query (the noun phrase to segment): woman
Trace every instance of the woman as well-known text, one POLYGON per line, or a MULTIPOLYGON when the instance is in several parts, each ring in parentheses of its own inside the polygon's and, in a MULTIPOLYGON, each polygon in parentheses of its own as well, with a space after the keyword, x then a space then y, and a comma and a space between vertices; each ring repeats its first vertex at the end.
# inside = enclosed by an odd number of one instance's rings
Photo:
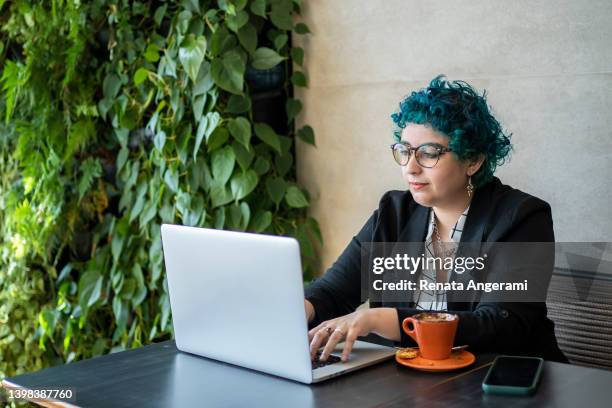
MULTIPOLYGON (((395 134, 396 142, 392 147, 394 159, 401 165, 402 175, 409 188, 405 191, 388 191, 381 199, 378 208, 329 270, 305 289, 305 305, 309 323, 309 337, 313 358, 319 347, 324 347, 320 358, 325 361, 338 342, 346 341, 341 359, 346 361, 356 338, 373 333, 406 346, 415 344, 401 329, 403 319, 424 310, 446 310, 460 316, 454 344, 468 344, 472 350, 540 356, 549 360, 568 362, 556 342, 553 322, 547 318, 546 303, 447 302, 446 293, 416 293, 400 307, 372 301, 369 309, 355 310, 361 302, 361 246, 367 242, 416 242, 437 243, 441 249, 450 243, 467 242, 554 242, 553 223, 549 203, 503 184, 493 175, 497 166, 503 164, 511 149, 510 136, 503 133, 500 123, 491 115, 486 102, 486 92, 481 96, 464 81, 447 81, 439 75, 427 87, 406 97, 392 118, 397 127, 395 134)), ((448 272, 437 270, 430 274, 423 270, 421 274, 436 282, 448 282, 448 272)))

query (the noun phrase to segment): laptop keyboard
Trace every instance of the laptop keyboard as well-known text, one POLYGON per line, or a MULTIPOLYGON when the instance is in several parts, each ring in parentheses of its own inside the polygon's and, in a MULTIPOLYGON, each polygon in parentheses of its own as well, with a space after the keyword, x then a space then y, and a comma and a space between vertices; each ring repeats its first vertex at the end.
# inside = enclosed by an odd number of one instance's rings
POLYGON ((319 359, 322 352, 322 350, 318 350, 316 354, 314 360, 312 360, 312 369, 316 369, 319 368, 336 363, 340 361, 341 361, 341 357, 336 356, 332 355, 329 355, 326 361, 320 361, 319 359))

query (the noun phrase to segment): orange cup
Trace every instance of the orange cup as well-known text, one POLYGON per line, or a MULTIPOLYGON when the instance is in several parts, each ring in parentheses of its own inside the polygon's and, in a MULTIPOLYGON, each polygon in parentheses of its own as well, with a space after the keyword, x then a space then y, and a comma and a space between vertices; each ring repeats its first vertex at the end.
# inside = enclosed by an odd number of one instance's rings
POLYGON ((419 347, 420 354, 422 358, 433 360, 443 360, 449 358, 451 353, 458 324, 459 318, 457 315, 448 313, 428 312, 414 315, 403 320, 402 327, 405 332, 416 341, 419 347), (412 325, 412 330, 409 326, 412 325))

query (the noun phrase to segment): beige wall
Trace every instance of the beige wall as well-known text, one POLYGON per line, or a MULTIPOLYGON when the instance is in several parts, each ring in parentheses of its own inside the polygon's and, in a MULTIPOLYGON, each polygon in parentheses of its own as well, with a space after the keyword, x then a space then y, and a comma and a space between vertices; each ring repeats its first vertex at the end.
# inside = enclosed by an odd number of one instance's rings
POLYGON ((303 18, 314 34, 297 40, 305 49, 305 63, 311 87, 297 95, 304 101, 304 110, 298 123, 308 123, 315 129, 317 149, 299 143, 297 152, 298 177, 313 195, 311 214, 320 221, 325 242, 321 252, 321 269, 329 267, 375 208, 381 195, 388 189, 404 189, 399 167, 393 162, 388 147, 392 140, 390 115, 404 96, 414 89, 424 87, 436 74, 443 73, 451 79, 464 79, 480 90, 486 89, 494 112, 505 128, 514 133, 515 152, 512 159, 496 173, 503 182, 549 201, 552 205, 557 241, 612 241, 612 108, 612 2, 599 0, 571 1, 521 1, 309 0, 303 2, 303 18))

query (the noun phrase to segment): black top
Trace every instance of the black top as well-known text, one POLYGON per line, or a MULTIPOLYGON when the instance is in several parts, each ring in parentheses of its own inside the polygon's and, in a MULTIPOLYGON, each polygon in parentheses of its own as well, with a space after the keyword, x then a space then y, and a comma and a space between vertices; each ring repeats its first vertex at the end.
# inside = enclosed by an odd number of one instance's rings
MULTIPOLYGON (((313 327, 324 321, 351 313, 361 304, 361 245, 367 242, 424 242, 427 234, 429 208, 420 205, 414 201, 409 191, 388 191, 380 200, 379 206, 337 260, 328 270, 305 289, 305 298, 313 304, 316 318, 308 326, 313 327)), ((448 311, 459 315, 459 324, 454 344, 468 344, 471 350, 510 354, 539 356, 552 361, 569 362, 558 347, 554 331, 554 324, 547 316, 546 303, 534 303, 454 302, 449 298, 447 304, 448 311)), ((550 205, 540 199, 501 183, 495 176, 490 182, 475 190, 460 242, 554 242, 553 224, 550 205)), ((407 317, 420 312, 412 301, 401 303, 370 302, 370 307, 395 307, 398 312, 402 346, 415 345, 414 341, 401 329, 401 322, 407 317)), ((453 272, 451 281, 458 278, 453 272)))

